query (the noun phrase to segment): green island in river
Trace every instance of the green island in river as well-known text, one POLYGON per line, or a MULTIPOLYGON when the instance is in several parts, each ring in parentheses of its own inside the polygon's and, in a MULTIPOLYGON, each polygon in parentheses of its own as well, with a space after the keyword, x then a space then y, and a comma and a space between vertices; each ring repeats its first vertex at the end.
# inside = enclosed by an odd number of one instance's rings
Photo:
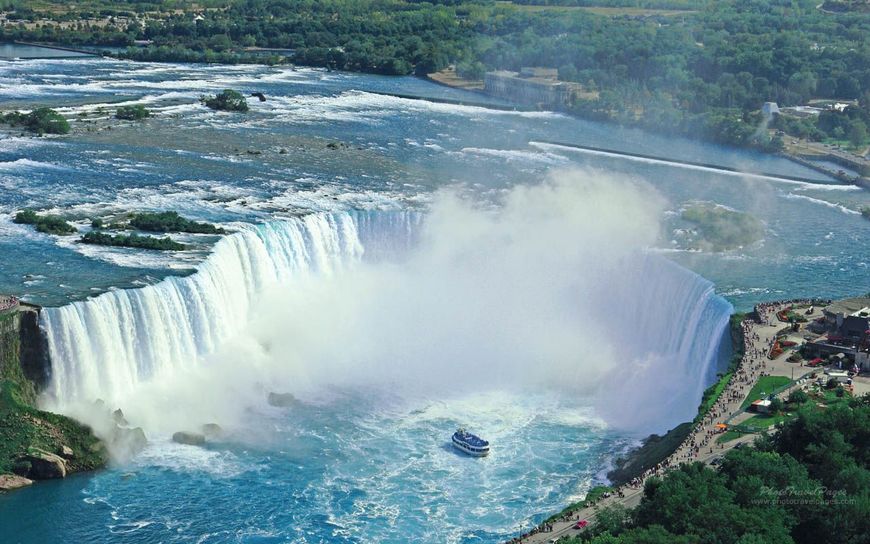
MULTIPOLYGON (((177 242, 168 236, 160 238, 136 233, 122 234, 113 234, 102 231, 105 227, 111 230, 134 230, 157 233, 178 233, 220 235, 227 234, 226 230, 209 223, 193 221, 181 216, 174 210, 164 212, 140 212, 132 213, 120 218, 114 218, 107 226, 101 218, 96 218, 91 221, 92 230, 83 234, 79 241, 86 244, 119 247, 171 251, 180 251, 189 249, 188 245, 177 242)), ((78 229, 63 218, 52 215, 41 215, 28 208, 17 213, 13 219, 13 223, 31 225, 40 233, 64 236, 78 233, 78 229)))

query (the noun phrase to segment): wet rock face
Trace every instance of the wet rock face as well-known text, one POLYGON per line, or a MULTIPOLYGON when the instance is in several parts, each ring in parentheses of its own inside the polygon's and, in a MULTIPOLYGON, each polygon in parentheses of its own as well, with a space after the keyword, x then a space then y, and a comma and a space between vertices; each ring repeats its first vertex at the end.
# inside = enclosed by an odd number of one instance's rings
POLYGON ((33 450, 25 459, 30 462, 31 466, 29 477, 36 480, 47 479, 66 478, 67 472, 66 461, 60 456, 40 450, 33 450))
POLYGON ((51 369, 47 341, 39 326, 39 311, 35 309, 21 312, 20 333, 21 348, 20 353, 20 364, 25 377, 34 384, 37 392, 42 390, 50 382, 51 369))
POLYGON ((182 444, 200 446, 205 444, 205 436, 201 434, 187 431, 180 431, 173 434, 172 439, 174 442, 182 444))
POLYGON ((115 422, 119 425, 124 426, 128 426, 129 424, 125 418, 122 410, 119 408, 113 412, 113 418, 115 422))
POLYGON ((129 428, 116 426, 112 433, 110 442, 112 450, 120 461, 128 460, 143 450, 147 445, 147 437, 141 427, 129 428))

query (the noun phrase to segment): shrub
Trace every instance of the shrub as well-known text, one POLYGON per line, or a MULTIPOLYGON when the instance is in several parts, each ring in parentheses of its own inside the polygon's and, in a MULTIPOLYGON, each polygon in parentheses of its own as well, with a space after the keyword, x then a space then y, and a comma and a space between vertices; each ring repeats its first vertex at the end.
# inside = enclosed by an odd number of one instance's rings
POLYGON ((131 105, 129 106, 122 106, 117 109, 115 117, 118 119, 127 120, 140 120, 149 117, 152 113, 142 105, 131 105))
POLYGON ((61 115, 54 110, 46 107, 42 107, 34 110, 27 114, 23 114, 19 112, 12 112, 2 116, 2 121, 13 126, 22 126, 29 131, 41 134, 66 134, 70 131, 70 126, 67 120, 61 115))
POLYGON ((802 390, 798 389, 791 392, 788 398, 788 403, 793 404, 802 404, 808 401, 810 397, 802 390))
POLYGON ((779 398, 772 398, 770 406, 770 413, 775 414, 781 412, 783 408, 783 401, 779 398))
POLYGON ((176 211, 169 211, 157 213, 139 213, 133 214, 130 220, 130 225, 140 230, 152 232, 181 232, 205 234, 224 234, 225 230, 208 223, 203 223, 192 221, 181 216, 176 211))
POLYGON ((38 232, 50 234, 61 235, 71 234, 76 232, 76 228, 58 216, 41 216, 28 208, 17 213, 13 220, 13 223, 33 225, 38 232))
POLYGON ((80 241, 87 244, 99 245, 117 247, 126 247, 143 249, 166 250, 183 250, 188 249, 186 245, 176 242, 169 237, 159 238, 148 236, 141 236, 136 234, 124 235, 112 235, 100 232, 92 231, 85 234, 80 241))
POLYGON ((201 101, 208 107, 215 110, 239 112, 247 112, 249 109, 246 98, 236 91, 227 89, 214 96, 202 97, 201 101))
POLYGON ((21 224, 36 224, 40 218, 34 211, 29 209, 25 209, 17 213, 13 221, 14 223, 21 224))

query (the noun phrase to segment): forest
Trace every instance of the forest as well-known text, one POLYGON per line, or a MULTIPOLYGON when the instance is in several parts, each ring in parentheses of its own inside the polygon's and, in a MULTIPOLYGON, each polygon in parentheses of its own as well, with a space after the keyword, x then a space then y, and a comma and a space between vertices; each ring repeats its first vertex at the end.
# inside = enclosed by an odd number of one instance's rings
POLYGON ((5 3, 9 19, 0 32, 0 39, 127 47, 120 55, 135 60, 199 62, 285 62, 388 75, 427 74, 454 64, 461 77, 480 78, 487 70, 540 66, 557 68, 561 80, 579 83, 586 92, 570 109, 582 116, 700 137, 718 142, 777 150, 783 145, 782 137, 770 137, 758 112, 762 103, 772 100, 782 106, 802 105, 812 98, 851 101, 850 111, 803 123, 784 119, 775 127, 785 133, 817 140, 847 140, 856 146, 867 144, 870 99, 870 15, 858 3, 838 2, 836 11, 825 9, 815 0, 517 0, 511 3, 486 0, 213 0, 197 10, 177 10, 182 2, 88 0, 73 7, 47 9, 67 5, 56 0, 5 3))
POLYGON ((854 544, 867 542, 866 522, 870 509, 870 398, 865 396, 826 409, 806 408, 772 435, 759 438, 753 446, 732 450, 724 458, 720 466, 712 468, 699 463, 684 465, 661 478, 652 478, 646 483, 640 504, 634 510, 615 505, 601 510, 591 528, 580 537, 563 541, 567 544, 854 544))

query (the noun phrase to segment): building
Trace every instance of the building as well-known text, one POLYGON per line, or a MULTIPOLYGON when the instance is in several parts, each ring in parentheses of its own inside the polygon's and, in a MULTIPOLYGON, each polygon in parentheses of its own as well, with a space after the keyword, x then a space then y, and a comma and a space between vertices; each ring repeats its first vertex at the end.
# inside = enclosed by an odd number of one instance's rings
POLYGON ((504 71, 486 72, 484 80, 484 92, 499 98, 522 104, 553 108, 563 107, 571 104, 581 87, 577 84, 558 81, 558 71, 554 69, 529 67, 522 68, 520 72, 504 71))
POLYGON ((751 407, 754 412, 761 414, 769 414, 771 409, 772 401, 765 399, 753 401, 751 407))
POLYGON ((841 369, 849 368, 853 364, 865 371, 870 370, 870 297, 855 297, 834 302, 823 308, 824 322, 821 327, 827 332, 826 336, 806 344, 806 356, 828 358, 828 364, 841 369))
POLYGON ((870 297, 854 297, 833 302, 824 308, 823 312, 826 322, 829 326, 838 330, 843 328, 848 318, 853 317, 858 319, 850 320, 849 330, 862 327, 857 323, 863 323, 863 330, 859 331, 862 333, 867 330, 870 323, 870 297))
POLYGON ((777 102, 765 102, 761 109, 762 112, 765 117, 771 117, 775 113, 779 113, 780 111, 777 102))

